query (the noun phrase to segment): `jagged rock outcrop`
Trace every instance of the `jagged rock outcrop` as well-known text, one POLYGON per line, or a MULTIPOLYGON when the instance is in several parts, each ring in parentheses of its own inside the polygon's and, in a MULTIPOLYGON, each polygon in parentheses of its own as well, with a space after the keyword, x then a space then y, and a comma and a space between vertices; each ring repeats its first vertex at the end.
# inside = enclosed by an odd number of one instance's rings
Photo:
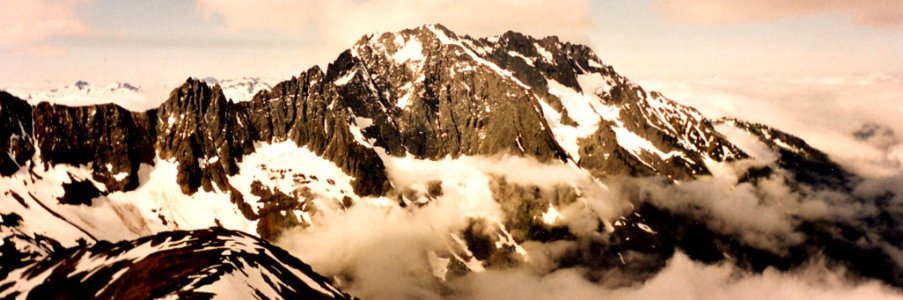
POLYGON ((324 80, 325 75, 319 68, 315 67, 304 72, 299 76, 278 84, 270 91, 265 91, 255 96, 251 101, 239 104, 247 111, 250 126, 256 139, 263 141, 290 140, 335 163, 344 171, 355 178, 353 185, 355 193, 362 195, 381 195, 390 189, 383 164, 376 152, 366 144, 356 141, 351 127, 355 124, 355 118, 343 103, 342 98, 336 90, 335 86, 324 80))
POLYGON ((544 160, 552 158, 563 159, 566 155, 557 144, 539 110, 538 104, 530 90, 484 63, 482 58, 471 55, 465 47, 442 40, 456 37, 450 31, 437 31, 420 29, 364 37, 352 49, 342 54, 327 72, 327 79, 335 81, 346 105, 360 118, 365 118, 367 123, 362 125, 365 137, 375 139, 375 144, 393 155, 411 154, 419 158, 438 159, 450 154, 453 158, 462 155, 491 155, 501 153, 522 153, 544 160))
POLYGON ((154 111, 144 112, 131 112, 119 106, 112 104, 76 107, 53 105, 45 102, 36 106, 33 112, 35 137, 41 161, 50 164, 90 165, 95 180, 106 185, 108 190, 131 190, 138 186, 138 171, 141 164, 153 164, 155 150, 154 145, 154 111))
POLYGON ((162 159, 173 159, 178 163, 179 173, 178 181, 184 193, 190 194, 197 191, 200 186, 206 191, 212 191, 215 185, 220 191, 230 191, 227 176, 234 175, 238 170, 238 163, 243 155, 254 151, 250 128, 243 125, 249 122, 246 116, 239 113, 240 108, 227 100, 218 86, 210 87, 198 79, 189 79, 183 85, 172 92, 168 100, 156 110, 156 142, 162 159))
POLYGON ((31 158, 35 151, 33 138, 32 115, 33 108, 26 102, 15 97, 6 92, 0 91, 0 149, 6 153, 0 154, 0 175, 7 176, 16 172, 31 158))

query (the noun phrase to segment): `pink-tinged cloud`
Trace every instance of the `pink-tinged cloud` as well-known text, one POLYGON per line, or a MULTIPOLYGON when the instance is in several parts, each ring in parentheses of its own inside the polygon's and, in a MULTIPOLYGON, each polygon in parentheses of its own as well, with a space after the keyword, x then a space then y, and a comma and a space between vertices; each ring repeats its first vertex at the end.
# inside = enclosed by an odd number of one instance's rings
POLYGON ((64 49, 42 44, 46 39, 56 36, 72 36, 85 35, 91 33, 91 28, 75 14, 75 8, 88 2, 84 0, 62 0, 58 1, 38 0, 8 0, 3 2, 3 8, 0 12, 0 47, 11 53, 31 55, 58 55, 64 53, 64 49))
POLYGON ((890 27, 903 28, 903 1, 895 0, 794 0, 790 1, 780 0, 656 0, 654 6, 670 20, 681 22, 703 24, 725 24, 763 21, 821 14, 839 14, 847 16, 854 24, 880 28, 890 27))
POLYGON ((315 33, 322 39, 346 44, 356 40, 365 33, 391 31, 434 23, 441 23, 458 32, 482 36, 501 34, 509 29, 535 35, 559 35, 570 40, 585 40, 586 33, 594 24, 591 12, 591 0, 542 1, 538 0, 506 0, 496 1, 474 0, 354 0, 319 1, 313 0, 286 1, 278 0, 237 0, 231 1, 209 0, 198 0, 197 7, 200 13, 211 20, 220 19, 229 29, 257 29, 315 33))

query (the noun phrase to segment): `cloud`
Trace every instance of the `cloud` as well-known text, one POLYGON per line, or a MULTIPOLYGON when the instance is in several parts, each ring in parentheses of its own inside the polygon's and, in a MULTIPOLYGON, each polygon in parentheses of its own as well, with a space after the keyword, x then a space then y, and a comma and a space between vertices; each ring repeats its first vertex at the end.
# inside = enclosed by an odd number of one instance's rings
MULTIPOLYGON (((343 288, 359 297, 370 299, 439 299, 443 292, 443 283, 434 275, 429 256, 431 252, 450 258, 450 250, 459 248, 450 234, 459 235, 473 218, 486 220, 488 224, 501 224, 505 219, 505 211, 495 199, 491 186, 493 177, 503 176, 512 184, 534 185, 546 191, 562 184, 579 186, 594 203, 588 206, 587 214, 571 213, 568 208, 582 206, 577 202, 561 210, 570 225, 598 228, 598 223, 582 224, 584 215, 611 219, 626 202, 615 202, 605 198, 606 188, 587 174, 574 167, 557 162, 541 163, 531 158, 509 156, 449 158, 435 161, 384 156, 388 174, 394 186, 400 191, 413 190, 412 201, 424 200, 430 182, 438 182, 441 188, 441 195, 423 205, 398 206, 396 200, 382 198, 365 200, 344 211, 323 209, 313 215, 314 225, 307 228, 295 228, 285 233, 276 243, 316 268, 317 272, 346 279, 343 288)), ((543 245, 544 251, 551 248, 543 245)))
POLYGON ((0 48, 4 48, 13 53, 37 56, 54 56, 64 54, 64 49, 44 44, 48 38, 59 36, 77 36, 91 33, 91 28, 74 13, 76 8, 87 3, 87 0, 66 0, 58 1, 36 0, 11 0, 4 3, 4 9, 0 11, 0 48))
MULTIPOLYGON (((648 202, 668 211, 690 215, 717 233, 735 236, 745 244, 779 253, 784 249, 803 243, 807 236, 798 230, 801 220, 827 220, 852 224, 875 213, 876 207, 850 201, 846 195, 789 186, 777 175, 761 179, 755 184, 735 182, 738 176, 706 177, 673 185, 654 179, 628 179, 603 186, 575 168, 557 162, 541 163, 529 158, 497 156, 493 157, 466 157, 434 161, 387 157, 386 168, 393 185, 400 190, 415 190, 414 199, 426 195, 430 182, 440 182, 441 195, 422 205, 399 206, 391 198, 366 199, 345 210, 321 210, 313 215, 314 226, 288 230, 276 243, 314 267, 317 272, 338 278, 343 289, 365 299, 587 299, 604 297, 611 299, 649 299, 664 294, 676 299, 754 299, 763 296, 776 299, 896 299, 900 293, 872 280, 858 279, 857 285, 848 281, 844 270, 822 264, 815 256, 808 266, 787 273, 769 269, 752 275, 729 264, 705 265, 695 262, 678 252, 661 272, 646 282, 624 288, 614 288, 586 279, 587 270, 580 267, 560 268, 561 261, 594 236, 579 232, 599 230, 599 220, 613 220, 630 201, 648 202), (455 243, 452 233, 460 236, 470 218, 479 217, 492 222, 505 221, 504 196, 491 191, 492 177, 504 177, 509 183, 549 190, 567 183, 583 191, 585 197, 561 208, 561 224, 566 224, 577 240, 562 240, 551 242, 527 241, 521 244, 527 253, 525 261, 506 268, 490 267, 481 272, 454 273, 441 280, 436 275, 436 256, 453 259, 455 243)), ((900 191, 898 181, 871 181, 856 191, 860 196, 873 197, 888 189, 900 191)), ((728 167, 740 172, 750 165, 763 162, 742 161, 728 167)), ((896 247, 885 244, 888 255, 901 254, 896 247)), ((881 243, 880 239, 861 242, 881 243)))
POLYGON ((340 44, 347 47, 367 32, 395 31, 427 24, 440 23, 459 33, 481 36, 497 35, 509 30, 513 30, 535 35, 561 35, 568 40, 587 41, 586 35, 594 23, 591 13, 591 2, 586 0, 569 0, 552 2, 535 0, 512 0, 492 1, 470 0, 437 0, 433 1, 407 0, 396 1, 392 0, 285 1, 275 0, 262 1, 240 0, 231 1, 197 0, 198 11, 207 18, 214 21, 220 20, 227 27, 234 30, 247 29, 278 30, 299 33, 313 33, 323 41, 340 44))
MULTIPOLYGON (((808 237, 798 229, 802 221, 834 221, 846 224, 859 224, 859 220, 874 216, 880 210, 870 201, 857 201, 848 195, 834 191, 816 190, 805 187, 788 185, 779 170, 775 175, 760 179, 755 183, 738 183, 735 177, 703 177, 676 185, 668 184, 649 178, 625 180, 618 188, 627 198, 648 202, 661 209, 691 216, 696 220, 705 220, 707 227, 716 232, 738 237, 744 244, 783 255, 787 249, 804 243, 808 237)), ((864 188, 876 193, 887 186, 870 186, 864 188)), ((743 172, 749 165, 745 162, 738 162, 738 171, 743 172)), ((862 192, 862 196, 875 196, 862 192)), ((869 226, 862 224, 864 229, 869 226)))
POLYGON ((657 0, 654 5, 660 11, 669 19, 680 22, 704 24, 725 24, 764 21, 805 16, 810 15, 835 13, 849 17, 854 24, 879 28, 890 27, 898 28, 903 27, 903 2, 897 1, 875 0, 850 1, 834 0, 825 1, 821 0, 801 0, 793 1, 771 0, 756 1, 740 0, 720 0, 716 1, 694 0, 685 1, 665 0, 657 0))
POLYGON ((750 274, 725 264, 705 265, 691 261, 686 255, 678 252, 658 275, 640 286, 617 289, 610 289, 584 280, 576 269, 564 269, 540 277, 523 269, 505 270, 495 270, 470 275, 454 284, 463 295, 451 299, 600 299, 658 299, 665 295, 670 299, 815 299, 824 300, 847 299, 898 299, 901 294, 875 282, 869 282, 856 285, 847 282, 842 278, 843 270, 830 269, 816 263, 793 273, 784 273, 769 269, 761 274, 750 274))
POLYGON ((903 79, 903 75, 891 73, 876 73, 863 75, 808 77, 789 77, 686 80, 644 80, 640 83, 647 89, 659 91, 678 102, 697 108, 710 119, 728 116, 765 124, 801 137, 814 147, 828 153, 833 159, 863 176, 874 177, 890 176, 903 171, 903 137, 898 136, 888 138, 899 142, 895 144, 876 144, 870 141, 856 138, 853 133, 868 124, 876 124, 885 127, 895 135, 903 133, 903 79))

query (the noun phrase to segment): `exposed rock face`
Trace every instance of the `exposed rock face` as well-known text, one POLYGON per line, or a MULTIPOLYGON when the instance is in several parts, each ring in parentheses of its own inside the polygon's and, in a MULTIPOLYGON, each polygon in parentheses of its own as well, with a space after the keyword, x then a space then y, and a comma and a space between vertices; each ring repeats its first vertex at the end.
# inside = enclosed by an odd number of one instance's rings
POLYGON ((167 232, 134 240, 115 243, 101 242, 93 245, 58 250, 51 256, 15 269, 11 273, 18 276, 0 278, 0 297, 9 298, 26 295, 28 299, 123 299, 175 297, 182 298, 208 298, 217 294, 228 297, 270 299, 352 299, 348 295, 333 287, 329 280, 317 274, 307 265, 283 250, 248 234, 217 228, 204 230, 167 232))
POLYGON ((329 68, 326 79, 335 82, 344 102, 358 118, 364 118, 363 135, 393 155, 411 154, 416 157, 434 159, 451 156, 507 153, 532 156, 541 160, 556 159, 571 159, 597 176, 661 174, 676 179, 684 179, 708 172, 704 165, 705 156, 717 161, 745 158, 745 154, 721 137, 695 109, 679 105, 657 93, 647 93, 603 64, 588 47, 561 42, 555 37, 538 40, 513 32, 491 39, 459 36, 439 25, 392 33, 365 36, 350 50, 342 54, 329 68), (633 135, 662 153, 626 148, 617 139, 628 139, 633 135), (568 90, 586 97, 600 97, 599 106, 580 106, 573 103, 572 95, 562 94, 568 90), (594 131, 570 141, 559 132, 574 127, 579 131, 595 127, 594 131), (579 149, 565 150, 568 141, 578 144, 579 149), (603 108, 615 112, 613 116, 604 116, 603 108), (579 123, 573 119, 576 114, 582 116, 579 123))
POLYGON ((435 159, 450 156, 508 153, 523 153, 543 159, 564 159, 565 154, 557 144, 538 110, 538 104, 529 89, 479 62, 482 58, 471 56, 460 45, 443 43, 442 34, 455 35, 447 31, 435 31, 422 29, 365 37, 349 51, 342 54, 330 68, 326 78, 335 81, 346 105, 359 117, 368 119, 373 125, 363 126, 365 137, 375 139, 375 144, 394 156, 409 153, 416 157, 435 159), (411 47, 400 50, 392 47, 411 47), (399 38, 406 44, 396 43, 399 38))
POLYGON ((352 114, 343 103, 341 97, 337 92, 335 86, 325 81, 323 72, 315 66, 295 78, 278 84, 270 91, 257 94, 252 101, 241 104, 246 110, 255 139, 266 141, 292 140, 300 146, 305 146, 315 153, 334 162, 344 171, 355 178, 353 185, 355 192, 360 195, 381 195, 390 189, 383 164, 374 150, 355 140, 351 126, 356 123, 352 114))
POLYGON ((36 142, 40 154, 40 158, 44 163, 53 164, 91 165, 92 175, 95 180, 106 185, 109 190, 131 190, 138 186, 137 171, 142 163, 153 164, 154 154, 154 128, 153 111, 142 113, 128 111, 121 107, 112 104, 78 107, 70 107, 45 103, 38 104, 33 113, 36 142))
POLYGON ((346 110, 341 109, 340 99, 333 86, 322 81, 323 73, 316 67, 293 79, 279 84, 270 91, 265 91, 255 96, 253 100, 236 104, 226 100, 218 86, 211 88, 201 81, 191 79, 171 94, 170 99, 158 109, 157 117, 158 147, 164 159, 174 158, 179 164, 179 182, 185 193, 192 193, 202 186, 207 191, 212 191, 214 184, 220 190, 230 190, 227 177, 236 173, 242 156, 254 152, 254 142, 269 142, 290 140, 333 162, 357 179, 354 183, 355 192, 360 195, 380 195, 389 189, 381 160, 373 150, 355 142, 348 125, 353 120, 346 110))
POLYGON ((837 190, 848 191, 855 182, 859 180, 855 175, 847 171, 829 158, 827 154, 813 147, 798 137, 776 129, 763 124, 755 123, 730 118, 726 118, 718 121, 744 130, 755 136, 778 154, 777 165, 793 173, 793 179, 801 183, 837 190))
POLYGON ((238 170, 237 163, 244 154, 253 152, 253 143, 248 127, 242 124, 248 124, 247 116, 238 113, 238 107, 227 100, 218 86, 212 88, 197 79, 189 79, 186 83, 171 93, 170 98, 157 109, 156 118, 157 145, 162 159, 173 159, 178 163, 179 171, 178 181, 184 193, 194 193, 201 187, 206 191, 212 191, 214 186, 223 191, 230 190, 226 176, 235 174, 238 170))
POLYGON ((6 153, 0 154, 0 175, 7 176, 17 172, 24 163, 31 158, 35 150, 34 146, 32 120, 32 112, 33 108, 26 102, 15 97, 5 92, 0 91, 0 148, 6 153))

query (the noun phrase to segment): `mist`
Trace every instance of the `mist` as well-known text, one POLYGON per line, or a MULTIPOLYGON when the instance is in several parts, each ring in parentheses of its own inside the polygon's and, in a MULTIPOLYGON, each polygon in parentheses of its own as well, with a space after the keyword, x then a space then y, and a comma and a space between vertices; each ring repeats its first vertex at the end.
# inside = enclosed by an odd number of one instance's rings
MULTIPOLYGON (((800 222, 827 220, 855 223, 877 213, 881 208, 854 199, 853 195, 813 189, 791 189, 780 172, 754 183, 737 181, 738 173, 769 161, 743 161, 724 166, 725 174, 715 177, 708 176, 674 185, 659 178, 629 179, 600 182, 570 165, 555 162, 542 163, 530 158, 506 156, 466 157, 434 161, 386 157, 388 176, 397 190, 408 190, 404 195, 367 199, 345 210, 322 210, 314 216, 314 226, 289 230, 276 243, 313 266, 315 271, 335 278, 344 290, 364 299, 581 299, 589 298, 634 299, 660 298, 663 294, 675 299, 749 299, 762 297, 782 299, 895 299, 903 296, 899 291, 874 280, 853 277, 840 265, 824 263, 824 258, 814 257, 803 267, 786 272, 770 268, 758 274, 736 267, 729 261, 711 265, 695 262, 679 250, 654 277, 625 287, 589 280, 583 267, 560 267, 563 254, 575 250, 583 239, 596 239, 607 233, 596 231, 602 223, 607 229, 614 220, 644 202, 674 213, 688 215, 706 222, 705 226, 716 233, 735 236, 745 245, 779 254, 806 241, 807 236, 798 230, 800 222), (575 202, 557 207, 560 214, 555 222, 568 227, 578 238, 574 241, 559 240, 551 242, 525 241, 518 246, 526 253, 515 264, 500 267, 462 256, 460 236, 472 219, 479 218, 500 226, 507 216, 491 190, 492 181, 501 178, 515 185, 534 186, 546 192, 565 185, 585 192, 575 202), (478 264, 468 270, 453 270, 456 259, 478 264), (437 181, 441 187, 441 196, 429 196, 429 186, 437 181), (421 204, 404 207, 398 205, 399 200, 421 204)), ((893 183, 868 181, 855 190, 854 195, 867 196, 892 187, 893 183)), ((879 239, 862 241, 884 247, 892 255, 899 255, 899 250, 879 239)))

